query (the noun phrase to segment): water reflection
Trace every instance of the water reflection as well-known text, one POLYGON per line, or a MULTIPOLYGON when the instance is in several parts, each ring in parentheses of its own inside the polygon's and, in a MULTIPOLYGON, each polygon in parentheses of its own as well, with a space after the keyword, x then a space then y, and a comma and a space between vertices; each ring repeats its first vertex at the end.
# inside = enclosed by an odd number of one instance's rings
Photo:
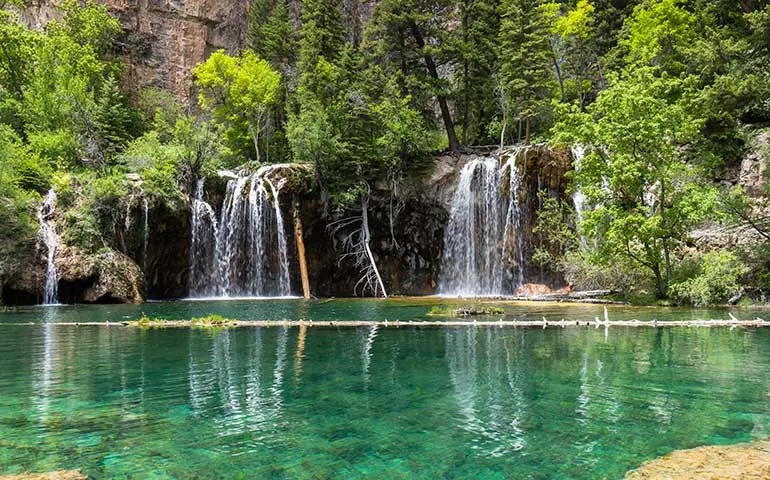
POLYGON ((521 425, 522 417, 526 409, 523 397, 521 376, 526 370, 521 353, 519 331, 511 331, 504 329, 486 329, 464 328, 446 330, 446 352, 450 376, 462 421, 458 426, 474 435, 472 448, 482 454, 497 457, 523 450, 526 445, 525 433, 521 425))
POLYGON ((475 477, 482 471, 499 478, 529 478, 538 472, 547 478, 617 478, 641 461, 669 450, 702 444, 746 441, 770 432, 770 378, 763 374, 770 362, 770 332, 683 329, 671 330, 614 330, 606 340, 601 329, 536 330, 497 328, 416 329, 360 328, 244 328, 224 330, 139 330, 110 327, 69 327, 49 325, 18 328, 0 339, 0 355, 8 367, 0 371, 0 474, 28 469, 41 459, 58 468, 63 453, 95 478, 164 476, 174 478, 288 477, 353 478, 363 470, 383 478, 406 477, 418 470, 424 478, 475 477), (405 465, 394 475, 395 464, 405 465))

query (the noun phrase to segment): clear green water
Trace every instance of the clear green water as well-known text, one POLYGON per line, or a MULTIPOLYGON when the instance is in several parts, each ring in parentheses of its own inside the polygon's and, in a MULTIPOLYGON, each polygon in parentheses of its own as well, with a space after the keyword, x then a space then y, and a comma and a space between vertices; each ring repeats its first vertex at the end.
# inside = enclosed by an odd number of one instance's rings
MULTIPOLYGON (((221 331, 178 329, 143 330, 114 327, 71 327, 45 324, 0 327, 0 474, 78 468, 94 478, 575 478, 620 478, 643 461, 683 447, 741 442, 770 435, 770 330, 722 329, 518 329, 496 328, 307 329, 303 337, 298 328, 244 328, 221 331)), ((115 320, 142 313, 176 319, 216 312, 239 318, 261 318, 421 319, 427 304, 419 300, 385 301, 340 301, 323 304, 295 301, 146 304, 140 307, 74 307, 26 309, 0 315, 0 323, 115 320)), ((599 309, 577 311, 575 306, 507 306, 512 315, 543 315, 591 318, 599 309)), ((610 315, 643 318, 719 317, 718 312, 616 309, 610 315)))

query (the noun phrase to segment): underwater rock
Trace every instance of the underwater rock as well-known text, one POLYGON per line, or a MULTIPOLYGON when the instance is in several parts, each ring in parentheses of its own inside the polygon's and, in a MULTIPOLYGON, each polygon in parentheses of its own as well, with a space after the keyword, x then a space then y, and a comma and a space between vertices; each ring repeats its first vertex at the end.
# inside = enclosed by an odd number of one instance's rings
POLYGON ((87 476, 76 470, 60 470, 62 471, 57 471, 45 473, 27 473, 16 475, 10 475, 0 476, 0 480, 87 480, 87 476))
POLYGON ((628 472, 625 478, 629 480, 650 480, 654 479, 681 480, 694 478, 727 480, 732 479, 757 480, 770 478, 770 439, 751 443, 727 446, 707 446, 686 450, 675 451, 667 455, 644 463, 638 469, 628 472))

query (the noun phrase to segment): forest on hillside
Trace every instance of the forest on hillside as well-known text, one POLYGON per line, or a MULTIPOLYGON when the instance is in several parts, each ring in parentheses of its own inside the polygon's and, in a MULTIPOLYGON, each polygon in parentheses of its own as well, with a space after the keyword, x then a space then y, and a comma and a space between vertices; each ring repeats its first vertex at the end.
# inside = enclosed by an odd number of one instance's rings
POLYGON ((770 285, 770 191, 748 192, 725 177, 753 147, 770 156, 770 141, 756 143, 770 125, 770 2, 759 0, 563 0, 380 0, 365 25, 334 0, 302 0, 300 19, 293 18, 287 0, 251 0, 244 46, 239 52, 216 51, 191 72, 198 95, 189 105, 157 87, 131 93, 122 80, 121 25, 104 6, 91 1, 62 0, 60 17, 37 30, 22 23, 23 0, 0 0, 0 279, 18 266, 37 238, 37 209, 48 190, 56 191, 65 242, 89 252, 126 249, 118 229, 137 194, 126 173, 142 176, 142 196, 181 214, 198 178, 215 175, 218 169, 291 162, 312 165, 313 182, 331 211, 343 211, 361 203, 375 182, 387 182, 395 191, 402 182, 429 174, 435 153, 466 154, 508 145, 544 143, 580 158, 571 174, 572 190, 581 190, 589 207, 577 222, 570 198, 544 198, 538 216, 541 247, 535 257, 580 286, 603 287, 696 305, 737 301, 745 290, 761 300, 770 285), (742 229, 759 240, 744 247, 696 249, 690 233, 699 228, 742 229))

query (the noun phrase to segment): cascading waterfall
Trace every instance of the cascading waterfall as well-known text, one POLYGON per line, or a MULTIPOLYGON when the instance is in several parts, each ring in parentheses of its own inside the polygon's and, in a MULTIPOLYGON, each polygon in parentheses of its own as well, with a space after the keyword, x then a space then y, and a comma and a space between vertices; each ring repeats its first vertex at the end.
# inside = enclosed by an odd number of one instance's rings
POLYGON ((149 239, 149 203, 146 197, 143 200, 144 228, 143 229, 143 246, 142 255, 143 267, 143 271, 147 272, 147 258, 149 239))
POLYGON ((271 165, 262 167, 251 175, 234 176, 227 182, 226 193, 218 219, 213 207, 204 201, 204 181, 199 179, 193 203, 190 294, 194 297, 275 296, 291 296, 288 252, 284 223, 279 201, 280 192, 285 183, 285 179, 276 180, 270 176, 285 165, 271 165))
MULTIPOLYGON (((577 184, 573 189, 572 198, 575 210, 578 228, 583 221, 586 208, 586 197, 583 191, 579 187, 577 184)), ((572 152, 574 169, 577 173, 580 169, 582 160, 585 155, 585 147, 581 145, 572 146, 572 152)), ((585 236, 581 233, 579 236, 583 250, 588 250, 588 245, 585 236)))
POLYGON ((47 251, 47 257, 46 280, 43 300, 43 304, 58 304, 58 273, 55 262, 56 256, 59 246, 59 240, 55 230, 55 226, 53 217, 55 212, 56 194, 54 189, 50 189, 47 194, 42 205, 38 211, 38 218, 40 225, 40 238, 47 251))
POLYGON ((516 162, 523 149, 514 149, 507 157, 501 168, 499 158, 489 157, 476 159, 470 162, 461 170, 459 183, 453 196, 449 222, 444 238, 444 249, 439 280, 439 292, 444 295, 459 296, 495 296, 513 293, 514 289, 523 283, 523 241, 521 233, 522 213, 519 199, 520 177, 516 162))

